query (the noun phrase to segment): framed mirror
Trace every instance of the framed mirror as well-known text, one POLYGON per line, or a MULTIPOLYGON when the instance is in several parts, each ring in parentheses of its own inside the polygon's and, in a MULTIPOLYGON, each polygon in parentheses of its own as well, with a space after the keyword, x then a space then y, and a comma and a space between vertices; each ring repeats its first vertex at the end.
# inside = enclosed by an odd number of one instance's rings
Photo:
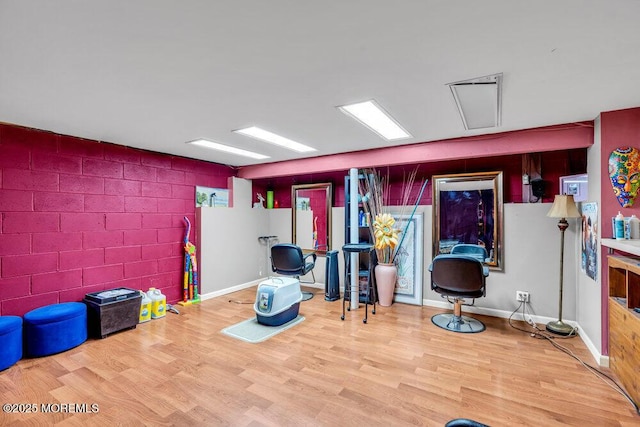
POLYGON ((331 249, 331 231, 332 183, 293 185, 291 197, 292 203, 292 242, 300 247, 305 251, 314 251, 319 255, 323 255, 331 249))
POLYGON ((490 260, 486 263, 491 269, 503 271, 503 176, 502 172, 477 173, 433 176, 433 256, 450 252, 453 246, 460 243, 477 244, 485 247, 490 260))

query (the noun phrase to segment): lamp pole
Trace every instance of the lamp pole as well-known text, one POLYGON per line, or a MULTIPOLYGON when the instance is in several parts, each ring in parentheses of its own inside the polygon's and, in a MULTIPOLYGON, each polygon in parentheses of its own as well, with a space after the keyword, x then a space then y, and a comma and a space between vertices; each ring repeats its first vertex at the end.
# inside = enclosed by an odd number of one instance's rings
POLYGON ((561 335, 569 335, 573 332, 574 328, 562 321, 563 295, 563 270, 564 248, 564 238, 565 230, 569 227, 566 218, 561 218, 558 223, 558 227, 561 233, 560 248, 560 265, 559 288, 559 313, 558 320, 550 322, 545 326, 547 330, 553 333, 561 335))

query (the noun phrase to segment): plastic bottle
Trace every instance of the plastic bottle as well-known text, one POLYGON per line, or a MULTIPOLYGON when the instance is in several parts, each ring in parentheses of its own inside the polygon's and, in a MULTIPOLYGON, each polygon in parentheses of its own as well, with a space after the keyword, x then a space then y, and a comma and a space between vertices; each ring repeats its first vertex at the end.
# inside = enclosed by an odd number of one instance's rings
POLYGON ((140 312, 139 319, 139 323, 143 323, 151 320, 151 305, 152 301, 146 293, 140 291, 141 295, 142 295, 140 312))
POLYGON ((150 288, 147 293, 148 297, 151 299, 151 318, 155 319, 163 317, 166 315, 166 296, 158 289, 154 288, 150 288))
POLYGON ((619 211, 617 216, 615 218, 615 239, 624 239, 624 216, 622 215, 620 211, 619 211))
POLYGON ((634 213, 629 219, 630 239, 640 239, 640 220, 634 213))

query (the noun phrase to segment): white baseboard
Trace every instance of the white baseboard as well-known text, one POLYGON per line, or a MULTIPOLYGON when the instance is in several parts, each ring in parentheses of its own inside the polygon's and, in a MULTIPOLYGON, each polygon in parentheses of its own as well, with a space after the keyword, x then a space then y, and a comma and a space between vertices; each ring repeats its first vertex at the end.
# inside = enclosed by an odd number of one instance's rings
MULTIPOLYGON (((576 321, 562 320, 567 324, 572 326, 578 328, 578 335, 585 344, 596 362, 600 366, 609 367, 609 357, 601 354, 593 344, 590 338, 585 334, 581 333, 582 330, 576 321)), ((490 316, 507 319, 512 315, 513 311, 507 311, 495 309, 471 306, 465 306, 464 312, 490 316)), ((452 305, 445 300, 435 300, 423 299, 423 305, 448 310, 452 310, 452 305)), ((550 318, 549 317, 533 315, 531 318, 536 324, 545 324, 558 319, 550 318)), ((522 312, 518 311, 513 315, 512 319, 518 321, 527 321, 523 317, 522 312)))
MULTIPOLYGON (((259 279, 234 286, 205 294, 200 294, 200 301, 205 300, 224 295, 238 291, 255 286, 268 278, 259 278, 259 279)), ((324 289, 324 284, 318 283, 313 283, 301 282, 301 286, 322 289, 324 289)))
POLYGON ((255 286, 265 279, 258 279, 253 281, 238 285, 208 293, 206 294, 201 294, 200 297, 201 301, 228 294, 254 286, 255 286))

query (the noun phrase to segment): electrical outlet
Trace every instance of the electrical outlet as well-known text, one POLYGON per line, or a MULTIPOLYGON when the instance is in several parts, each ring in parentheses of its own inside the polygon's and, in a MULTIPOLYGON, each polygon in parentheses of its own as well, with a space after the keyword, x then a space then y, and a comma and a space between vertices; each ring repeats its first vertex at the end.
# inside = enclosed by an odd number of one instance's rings
POLYGON ((516 291, 516 301, 520 302, 524 302, 528 303, 530 301, 530 297, 529 292, 525 291, 516 291))

